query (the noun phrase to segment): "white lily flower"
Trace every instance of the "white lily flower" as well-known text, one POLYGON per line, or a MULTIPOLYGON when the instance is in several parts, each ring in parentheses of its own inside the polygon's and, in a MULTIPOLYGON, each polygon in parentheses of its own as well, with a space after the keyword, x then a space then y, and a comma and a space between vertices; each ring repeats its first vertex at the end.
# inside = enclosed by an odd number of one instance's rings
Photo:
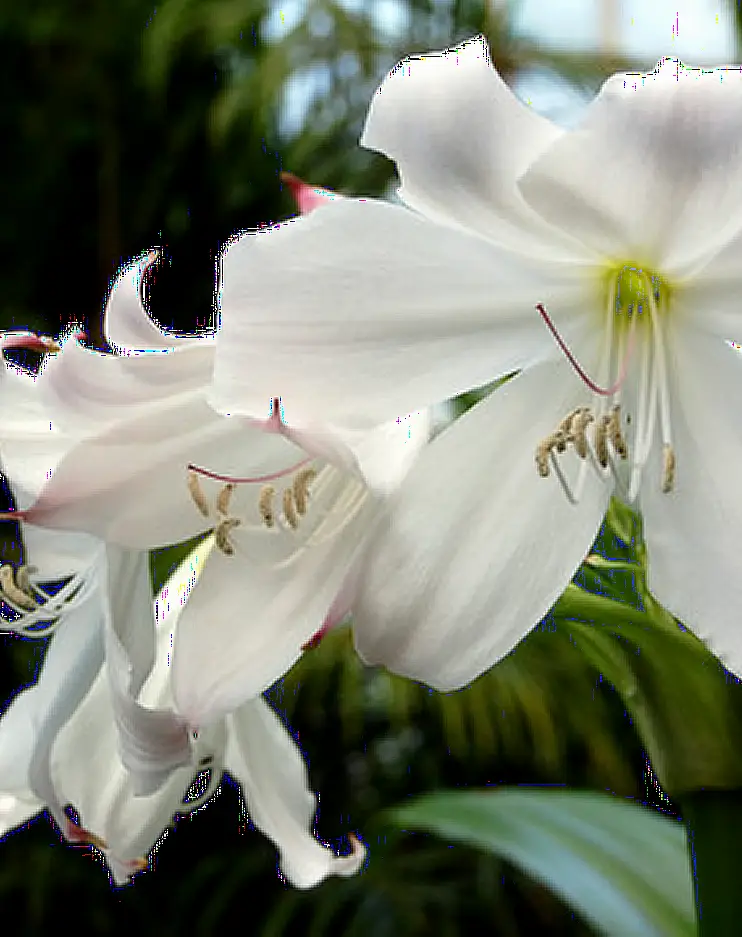
POLYGON ((231 242, 222 258, 221 326, 217 340, 213 403, 219 410, 249 415, 268 392, 281 395, 288 416, 296 422, 378 420, 433 404, 517 370, 521 373, 472 409, 428 446, 384 511, 362 576, 354 616, 357 646, 363 657, 446 690, 464 685, 508 652, 552 606, 589 550, 613 492, 642 510, 650 558, 649 587, 663 604, 706 640, 728 666, 742 675, 741 582, 734 565, 742 521, 739 414, 742 386, 739 357, 726 341, 742 338, 739 309, 742 194, 741 68, 693 69, 667 58, 649 75, 616 75, 607 81, 575 131, 562 131, 516 100, 493 67, 481 36, 453 50, 405 60, 385 79, 371 106, 361 143, 396 161, 406 208, 374 200, 340 199, 311 215, 231 242))
MULTIPOLYGON (((311 834, 317 800, 307 787, 306 771, 301 754, 283 725, 262 698, 254 699, 198 737, 187 762, 175 770, 168 766, 166 782, 154 793, 141 797, 119 751, 117 699, 110 694, 106 670, 118 665, 109 658, 95 680, 90 680, 76 705, 61 718, 60 702, 81 685, 78 679, 90 644, 102 647, 105 577, 91 594, 97 601, 97 622, 82 614, 70 614, 54 638, 37 684, 21 692, 0 719, 0 837, 47 807, 69 841, 96 847, 104 856, 118 885, 148 866, 145 857, 155 849, 175 814, 187 814, 215 795, 224 769, 241 785, 250 819, 278 845, 282 875, 297 887, 311 887, 330 874, 348 876, 359 870, 366 852, 360 842, 351 836, 352 854, 340 858, 311 834), (200 769, 210 769, 209 783, 198 799, 184 799, 200 769), (47 761, 47 788, 38 785, 39 753, 44 757, 51 746, 51 761, 47 761), (63 811, 68 803, 79 813, 79 823, 72 822, 63 811), (50 747, 41 729, 53 725, 50 747)), ((169 680, 169 650, 183 605, 172 600, 187 564, 198 572, 198 557, 179 569, 154 606, 168 611, 160 616, 157 655, 138 702, 150 712, 166 713, 172 701, 169 680)), ((137 629, 139 620, 153 617, 152 601, 143 602, 142 592, 127 596, 120 592, 114 596, 118 617, 137 629)), ((153 757, 165 764, 169 753, 161 748, 153 757)), ((113 675, 109 681, 115 686, 119 676, 113 675)))
MULTIPOLYGON (((37 382, 65 440, 82 424, 78 440, 59 451, 26 453, 22 426, 7 460, 10 482, 23 486, 31 474, 38 483, 36 496, 14 516, 35 527, 91 533, 108 543, 136 550, 154 550, 213 530, 216 548, 182 618, 174 651, 174 688, 177 710, 193 729, 210 724, 268 687, 291 667, 309 642, 345 617, 352 601, 361 557, 384 496, 399 483, 430 432, 427 411, 359 430, 318 420, 316 425, 286 426, 276 399, 267 418, 228 418, 217 413, 206 401, 215 347, 210 339, 172 339, 164 333, 160 344, 182 342, 159 352, 138 350, 138 344, 158 345, 149 332, 155 329, 141 302, 141 279, 151 253, 128 267, 116 283, 106 310, 105 327, 110 342, 128 353, 120 356, 104 355, 75 343, 45 367, 37 382)), ((126 655, 135 652, 108 636, 107 654, 121 661, 120 701, 137 697, 128 684, 126 655)), ((168 718, 163 731, 172 736, 174 758, 180 757, 179 733, 168 718)), ((140 715, 130 714, 132 751, 140 715)), ((145 790, 159 782, 141 777, 145 790)))

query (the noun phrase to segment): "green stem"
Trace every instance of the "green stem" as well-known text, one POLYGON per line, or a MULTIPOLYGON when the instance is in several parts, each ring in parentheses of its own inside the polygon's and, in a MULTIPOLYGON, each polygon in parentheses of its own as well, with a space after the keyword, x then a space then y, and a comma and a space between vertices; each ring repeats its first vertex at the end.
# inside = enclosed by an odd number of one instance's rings
POLYGON ((690 855, 694 878, 699 937, 718 937, 739 933, 742 919, 742 889, 739 884, 742 867, 738 857, 742 838, 742 790, 701 790, 686 793, 679 798, 679 806, 686 825, 690 855))

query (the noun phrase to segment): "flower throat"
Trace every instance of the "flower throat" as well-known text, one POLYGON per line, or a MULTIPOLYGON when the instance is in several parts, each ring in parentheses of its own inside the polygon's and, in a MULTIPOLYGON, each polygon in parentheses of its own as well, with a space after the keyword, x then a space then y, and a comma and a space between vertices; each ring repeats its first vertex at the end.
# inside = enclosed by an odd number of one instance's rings
POLYGON ((604 479, 613 478, 629 502, 636 498, 659 418, 662 452, 660 486, 663 493, 669 493, 674 489, 676 463, 671 433, 665 342, 662 319, 667 307, 667 289, 660 278, 636 266, 612 267, 607 278, 607 297, 603 326, 604 339, 600 359, 598 380, 591 377, 578 361, 543 305, 539 303, 536 308, 556 343, 594 399, 591 405, 575 408, 563 418, 555 429, 538 444, 535 454, 536 469, 541 477, 549 477, 552 468, 570 503, 578 503, 584 487, 588 464, 604 479), (622 419, 622 395, 639 345, 639 368, 631 370, 632 377, 637 374, 635 419, 631 440, 627 440, 631 414, 622 419), (575 486, 569 483, 559 459, 571 446, 582 462, 575 486), (628 463, 628 477, 617 470, 620 462, 628 463))

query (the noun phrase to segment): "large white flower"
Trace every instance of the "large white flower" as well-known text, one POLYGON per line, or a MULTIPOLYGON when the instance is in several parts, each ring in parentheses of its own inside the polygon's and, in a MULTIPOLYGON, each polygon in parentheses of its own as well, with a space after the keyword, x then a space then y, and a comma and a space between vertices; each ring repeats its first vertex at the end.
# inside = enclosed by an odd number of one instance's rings
POLYGON ((266 398, 263 414, 254 419, 220 416, 207 402, 214 351, 213 338, 176 338, 155 328, 141 302, 141 281, 151 253, 127 267, 114 285, 104 321, 107 338, 123 354, 103 355, 71 340, 56 359, 49 360, 34 383, 29 376, 22 389, 36 405, 39 439, 31 438, 20 418, 10 427, 0 416, 0 454, 13 488, 33 490, 33 497, 20 499, 18 517, 33 527, 88 532, 106 542, 137 550, 157 549, 214 530, 216 547, 182 617, 174 649, 173 680, 177 709, 193 728, 207 725, 267 688, 293 665, 312 638, 345 617, 353 597, 361 555, 386 493, 399 483, 429 433, 428 413, 413 414, 375 426, 349 429, 326 420, 294 429, 283 421, 279 401, 266 398))
MULTIPOLYGON (((200 570, 202 556, 196 555, 176 573, 154 606, 146 593, 147 563, 109 549, 109 569, 98 568, 99 577, 84 602, 69 610, 51 642, 38 682, 17 695, 0 719, 0 836, 47 807, 69 842, 97 847, 105 856, 117 885, 147 866, 147 859, 175 814, 187 814, 214 795, 225 769, 241 786, 251 821, 275 842, 281 853, 281 873, 296 887, 311 887, 330 874, 351 875, 361 867, 365 849, 351 836, 352 854, 339 858, 311 834, 317 801, 307 786, 306 771, 301 753, 275 713, 261 697, 251 700, 187 744, 187 757, 176 767, 167 762, 172 753, 164 745, 151 752, 152 761, 167 767, 166 778, 155 792, 142 795, 119 750, 117 694, 108 691, 120 683, 120 660, 110 653, 101 669, 104 635, 109 617, 117 619, 118 636, 148 626, 159 608, 156 655, 137 703, 145 713, 169 714, 172 703, 169 675, 170 646, 182 612, 184 571, 192 580, 200 570), (205 768, 210 770, 209 784, 197 799, 184 799, 198 771, 205 768), (72 822, 64 811, 69 804, 78 812, 78 822, 72 822)), ((67 534, 70 550, 79 551, 80 537, 67 534)))
POLYGON ((616 75, 607 81, 575 130, 563 132, 516 100, 492 66, 483 38, 444 52, 405 60, 385 79, 371 106, 361 143, 394 159, 400 175, 403 206, 346 198, 319 207, 311 216, 233 240, 222 258, 223 285, 212 402, 219 410, 250 415, 267 394, 281 395, 289 422, 384 420, 487 383, 511 371, 521 371, 429 445, 387 507, 361 580, 355 616, 357 646, 364 657, 447 690, 465 684, 510 650, 557 599, 591 545, 613 491, 643 512, 651 562, 649 585, 661 602, 700 634, 731 668, 742 674, 742 580, 736 568, 742 517, 740 404, 742 379, 739 357, 726 340, 741 339, 742 159, 742 70, 738 67, 700 70, 666 58, 651 75, 616 75))

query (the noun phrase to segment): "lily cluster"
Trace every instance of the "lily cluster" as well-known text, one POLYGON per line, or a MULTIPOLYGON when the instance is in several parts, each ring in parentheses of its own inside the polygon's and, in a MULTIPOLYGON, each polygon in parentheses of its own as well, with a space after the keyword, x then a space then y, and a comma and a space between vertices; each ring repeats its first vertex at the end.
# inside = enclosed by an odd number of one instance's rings
POLYGON ((299 887, 358 871, 365 851, 355 838, 349 856, 338 857, 311 833, 315 804, 296 745, 260 695, 329 629, 351 617, 361 658, 444 690, 461 688, 509 652, 548 611, 589 552, 613 494, 644 514, 651 590, 737 673, 742 673, 742 646, 736 621, 742 585, 734 567, 742 503, 736 472, 742 366, 730 340, 741 339, 735 293, 742 226, 742 126, 736 119, 742 68, 692 69, 667 58, 649 75, 615 75, 606 82, 575 131, 563 131, 517 100, 496 72, 481 36, 448 51, 405 60, 385 79, 372 102, 361 143, 393 159, 400 175, 399 204, 314 190, 289 176, 301 214, 289 222, 236 235, 219 258, 218 329, 212 334, 177 336, 157 326, 142 305, 142 281, 154 251, 125 267, 111 290, 103 325, 112 354, 90 350, 74 332, 58 344, 32 336, 6 336, 5 345, 24 344, 50 354, 37 376, 4 366, 0 458, 14 494, 32 568, 0 570, 8 627, 29 634, 54 632, 40 679, 12 701, 0 724, 0 831, 47 807, 68 839, 102 849, 118 881, 137 870, 173 815, 193 807, 185 797, 195 775, 208 769, 207 798, 226 769, 240 782, 254 822, 279 845, 282 873, 299 887), (202 535, 198 580, 178 613, 158 624, 147 577, 147 551, 202 535), (515 374, 432 440, 432 408, 461 393, 515 374), (77 755, 89 737, 109 786, 93 790, 77 755))

